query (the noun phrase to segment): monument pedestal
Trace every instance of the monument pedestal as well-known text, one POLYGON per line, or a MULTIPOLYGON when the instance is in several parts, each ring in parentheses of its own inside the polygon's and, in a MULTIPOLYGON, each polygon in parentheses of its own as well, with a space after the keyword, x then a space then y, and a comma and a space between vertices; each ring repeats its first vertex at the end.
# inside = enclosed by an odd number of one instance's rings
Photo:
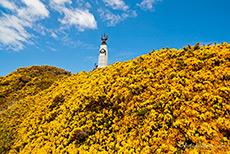
POLYGON ((98 67, 96 68, 102 68, 108 65, 108 49, 106 41, 108 38, 108 36, 105 36, 105 33, 103 38, 103 35, 101 38, 102 42, 100 47, 98 61, 98 67))

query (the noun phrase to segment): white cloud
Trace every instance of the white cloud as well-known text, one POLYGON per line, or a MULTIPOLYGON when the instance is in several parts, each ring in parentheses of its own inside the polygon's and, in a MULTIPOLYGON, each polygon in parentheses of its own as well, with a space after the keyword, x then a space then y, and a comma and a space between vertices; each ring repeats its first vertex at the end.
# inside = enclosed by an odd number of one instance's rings
POLYGON ((54 32, 51 32, 51 37, 53 37, 55 39, 59 38, 58 37, 54 32))
POLYGON ((37 16, 36 17, 44 18, 49 16, 49 12, 46 8, 44 4, 38 0, 22 0, 27 6, 26 8, 22 9, 25 15, 29 15, 33 17, 37 16))
POLYGON ((75 25, 78 29, 79 31, 83 31, 86 29, 84 28, 95 29, 97 28, 97 23, 94 17, 95 16, 88 11, 90 10, 84 10, 78 9, 76 8, 75 10, 65 9, 63 11, 65 15, 65 17, 64 18, 59 20, 62 24, 69 25, 75 25))
POLYGON ((129 8, 125 3, 123 0, 103 0, 106 4, 106 5, 111 7, 112 9, 117 10, 124 10, 125 11, 129 9, 129 8))
POLYGON ((96 11, 98 11, 100 16, 103 21, 107 23, 107 26, 115 26, 122 21, 126 20, 128 18, 136 17, 137 15, 136 11, 134 10, 129 9, 129 5, 128 7, 123 0, 103 0, 106 6, 110 7, 113 9, 105 8, 100 8, 96 11), (114 13, 115 12, 117 13, 114 13))
POLYGON ((16 5, 12 2, 10 2, 6 0, 1 0, 0 2, 0 6, 1 6, 7 9, 14 10, 16 9, 16 5))
POLYGON ((53 3, 60 5, 65 5, 63 4, 67 3, 71 4, 73 2, 70 0, 52 0, 53 3))
POLYGON ((38 0, 22 0, 25 5, 19 6, 21 7, 16 7, 14 3, 3 0, 0 3, 2 6, 6 7, 12 11, 13 11, 15 15, 11 15, 3 13, 1 14, 3 15, 0 19, 0 45, 6 47, 6 45, 9 49, 16 50, 20 50, 24 48, 24 43, 28 43, 32 44, 30 40, 28 39, 32 37, 32 35, 31 34, 27 32, 27 28, 32 28, 38 20, 43 19, 49 16, 49 11, 46 9, 44 4, 38 0))
MULTIPOLYGON (((48 18, 50 13, 46 7, 41 0, 22 0, 17 3, 17 6, 12 2, 4 0, 0 0, 0 6, 1 6, 12 11, 8 14, 1 12, 3 16, 0 17, 0 47, 6 47, 13 50, 21 50, 25 47, 24 44, 32 44, 31 38, 37 37, 32 34, 28 32, 29 28, 38 33, 44 36, 48 33, 52 37, 55 39, 59 39, 57 34, 63 30, 63 26, 58 30, 50 29, 45 27, 37 22, 42 19, 48 18)), ((79 31, 83 31, 87 28, 90 29, 97 29, 97 23, 95 19, 93 14, 90 13, 88 9, 79 8, 75 8, 75 9, 71 6, 72 2, 71 0, 50 0, 50 7, 59 12, 63 17, 59 19, 60 23, 65 26, 69 27, 70 26, 75 26, 79 31)), ((88 3, 85 3, 86 8, 90 8, 92 6, 88 3)), ((74 46, 78 46, 75 43, 74 46)))
POLYGON ((99 14, 100 12, 100 16, 104 22, 105 21, 106 21, 108 26, 115 26, 115 25, 123 20, 121 16, 118 14, 116 15, 111 12, 107 9, 106 10, 100 9, 98 9, 99 14))
MULTIPOLYGON (((97 29, 97 23, 93 14, 89 12, 89 10, 88 9, 84 9, 76 8, 75 9, 71 7, 67 7, 63 4, 68 3, 70 2, 67 0, 60 4, 55 2, 57 0, 52 0, 54 1, 51 1, 50 5, 53 9, 57 11, 61 14, 64 14, 64 18, 61 19, 59 18, 60 23, 67 26, 74 26, 80 31, 84 31, 86 28, 91 29, 97 29)), ((82 2, 82 0, 77 0, 80 2, 82 2)))
POLYGON ((147 10, 153 10, 153 5, 157 3, 157 2, 161 2, 163 0, 143 0, 140 4, 136 4, 141 8, 147 10))
POLYGON ((90 3, 85 1, 86 0, 76 0, 76 4, 81 8, 85 8, 83 7, 90 8, 91 7, 90 3))
POLYGON ((126 18, 131 17, 135 17, 137 16, 136 11, 127 11, 121 14, 113 14, 110 10, 106 9, 105 10, 100 8, 101 9, 98 9, 99 14, 100 12, 100 17, 101 17, 103 21, 107 22, 107 26, 114 26, 120 22, 125 20, 126 18))
POLYGON ((15 16, 9 16, 5 15, 5 16, 0 18, 0 36, 0 40, 1 44, 6 45, 8 45, 10 49, 16 50, 20 50, 24 48, 23 42, 27 42, 27 38, 31 37, 30 36, 30 34, 26 32, 22 24, 20 19, 19 19, 15 16), (16 25, 11 25, 11 23, 13 23, 16 25))
POLYGON ((87 9, 88 8, 91 8, 92 7, 90 3, 88 2, 87 1, 85 5, 87 9))
POLYGON ((52 51, 57 51, 57 49, 51 47, 47 47, 52 51))
POLYGON ((47 32, 50 32, 50 30, 43 26, 39 23, 35 24, 37 25, 34 24, 32 28, 34 31, 44 36, 45 36, 47 32))

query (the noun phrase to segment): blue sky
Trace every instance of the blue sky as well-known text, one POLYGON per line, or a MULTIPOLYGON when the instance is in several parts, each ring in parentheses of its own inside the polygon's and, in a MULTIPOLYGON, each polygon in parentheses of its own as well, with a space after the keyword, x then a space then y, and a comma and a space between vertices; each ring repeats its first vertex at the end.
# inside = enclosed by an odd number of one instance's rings
POLYGON ((0 76, 4 76, 20 67, 24 67, 34 65, 50 65, 65 69, 73 73, 77 73, 83 71, 91 71, 97 61, 99 51, 99 47, 101 43, 100 37, 104 32, 109 35, 108 43, 109 57, 109 64, 113 64, 117 61, 126 61, 148 53, 153 49, 157 50, 166 47, 179 49, 189 44, 193 45, 198 42, 202 44, 227 42, 230 43, 230 0, 135 0, 0 0, 0 76))

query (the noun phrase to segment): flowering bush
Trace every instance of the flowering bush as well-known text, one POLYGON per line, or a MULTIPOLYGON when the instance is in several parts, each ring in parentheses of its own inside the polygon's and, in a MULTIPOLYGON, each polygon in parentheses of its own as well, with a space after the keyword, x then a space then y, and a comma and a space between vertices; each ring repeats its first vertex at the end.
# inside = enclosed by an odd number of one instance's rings
POLYGON ((225 42, 219 45, 207 46, 202 47, 198 44, 193 47, 189 46, 182 49, 161 49, 125 62, 119 62, 101 69, 97 69, 88 73, 84 71, 69 77, 64 77, 59 81, 54 83, 50 88, 43 91, 34 96, 29 96, 20 101, 13 107, 0 114, 0 133, 5 132, 1 137, 1 153, 122 153, 226 153, 230 151, 229 141, 230 133, 230 45, 225 42))
POLYGON ((45 66, 33 66, 22 68, 18 68, 17 71, 13 72, 9 74, 5 77, 0 77, 0 110, 1 110, 12 103, 29 95, 34 95, 45 89, 46 89, 52 85, 55 81, 59 79, 63 76, 66 75, 70 76, 72 74, 71 73, 59 68, 51 66, 43 65, 45 66))

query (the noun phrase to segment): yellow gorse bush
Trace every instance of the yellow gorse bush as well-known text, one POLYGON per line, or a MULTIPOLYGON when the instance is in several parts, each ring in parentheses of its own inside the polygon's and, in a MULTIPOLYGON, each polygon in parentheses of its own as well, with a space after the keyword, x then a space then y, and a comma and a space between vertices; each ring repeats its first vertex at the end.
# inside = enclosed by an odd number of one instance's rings
POLYGON ((64 77, 59 81, 54 83, 50 88, 43 91, 34 96, 29 96, 18 102, 12 107, 0 114, 1 133, 4 132, 4 140, 1 138, 1 153, 8 153, 78 153, 82 154, 87 153, 187 153, 226 153, 230 151, 229 143, 230 131, 230 45, 225 42, 219 45, 207 46, 201 47, 198 43, 194 47, 189 46, 182 49, 161 49, 125 62, 119 62, 101 69, 97 69, 90 72, 82 72, 68 77, 64 77))
POLYGON ((45 66, 33 66, 21 68, 18 68, 17 71, 11 73, 4 77, 0 77, 0 109, 1 109, 10 104, 29 95, 35 95, 41 91, 50 87, 55 81, 59 80, 62 76, 66 75, 70 76, 72 74, 71 73, 59 68, 51 66, 43 65, 45 66))

